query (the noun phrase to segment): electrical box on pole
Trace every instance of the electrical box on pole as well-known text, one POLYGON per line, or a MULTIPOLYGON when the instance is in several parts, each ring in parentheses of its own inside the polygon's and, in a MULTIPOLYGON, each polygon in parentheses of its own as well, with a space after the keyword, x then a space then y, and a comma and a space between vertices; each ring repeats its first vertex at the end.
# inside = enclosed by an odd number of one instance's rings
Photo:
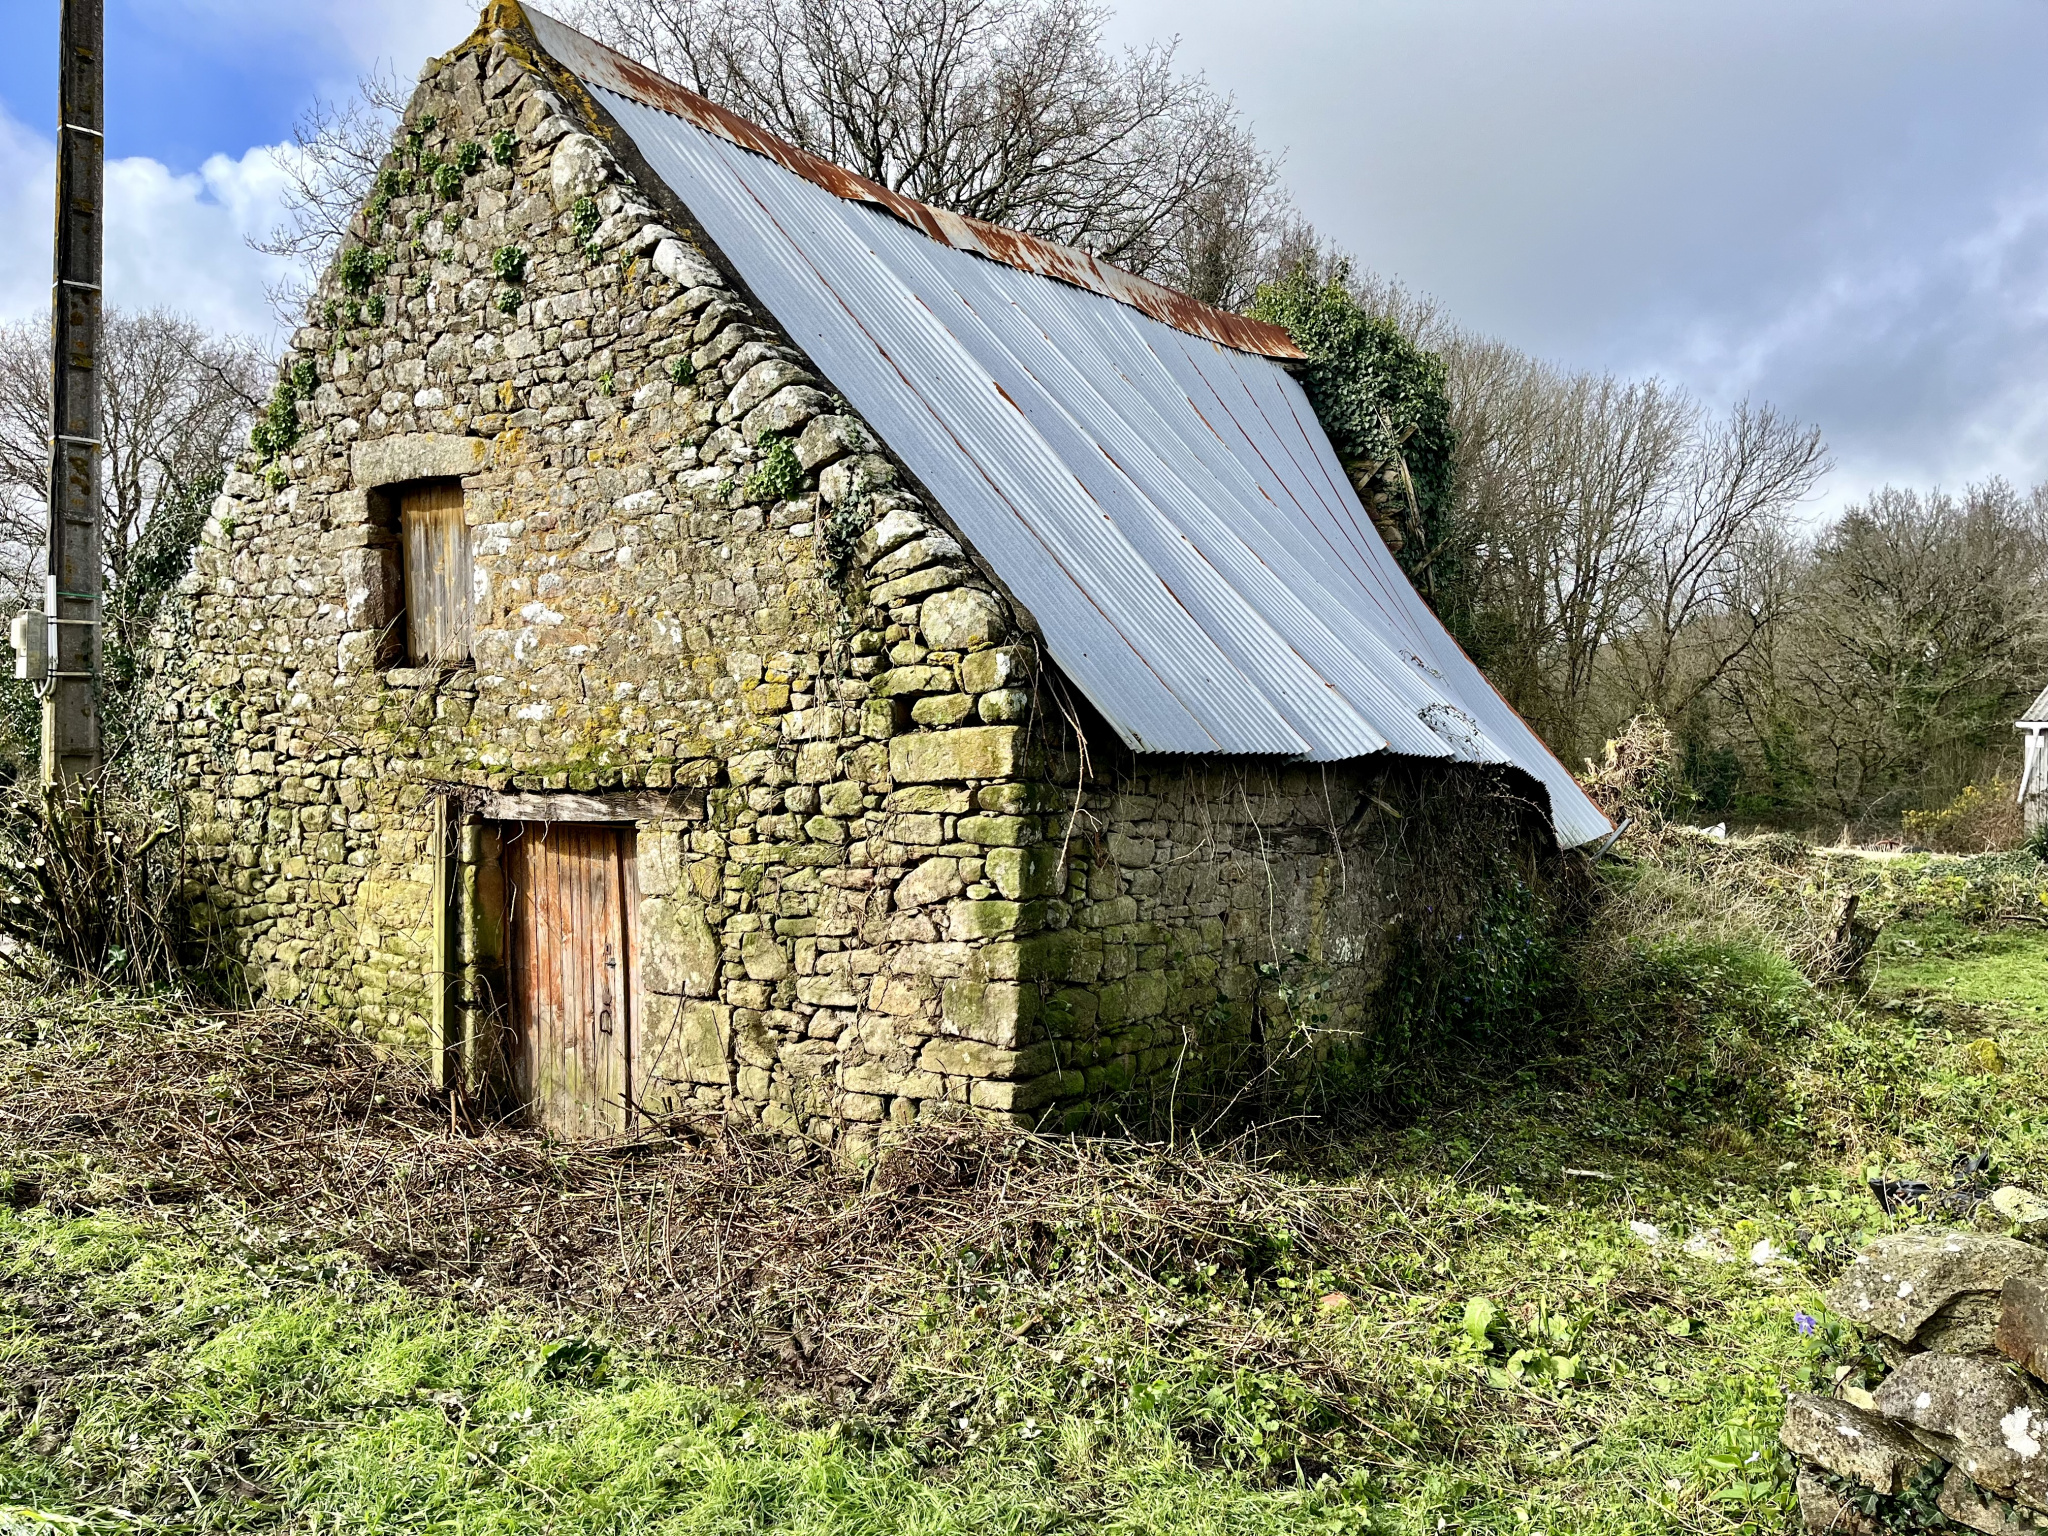
POLYGON ((52 350, 53 402, 47 560, 43 615, 48 630, 43 682, 42 766, 45 783, 68 782, 95 774, 101 763, 101 744, 97 689, 101 644, 101 391, 99 373, 104 192, 104 0, 62 0, 52 350))

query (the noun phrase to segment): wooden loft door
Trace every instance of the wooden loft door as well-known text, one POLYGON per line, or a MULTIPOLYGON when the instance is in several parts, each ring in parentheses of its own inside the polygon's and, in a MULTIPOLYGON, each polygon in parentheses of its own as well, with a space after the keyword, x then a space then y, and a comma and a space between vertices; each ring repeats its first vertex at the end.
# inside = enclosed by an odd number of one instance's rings
POLYGON ((399 495, 399 517, 404 583, 408 659, 413 666, 459 666, 470 660, 472 562, 463 491, 458 481, 425 481, 403 489, 399 495))
POLYGON ((507 1064, 514 1089, 542 1127, 565 1136, 599 1136, 621 1133, 631 1125, 633 1036, 635 1027, 637 883, 632 829, 602 824, 553 822, 508 825, 503 843, 509 923, 512 1032, 507 1064))

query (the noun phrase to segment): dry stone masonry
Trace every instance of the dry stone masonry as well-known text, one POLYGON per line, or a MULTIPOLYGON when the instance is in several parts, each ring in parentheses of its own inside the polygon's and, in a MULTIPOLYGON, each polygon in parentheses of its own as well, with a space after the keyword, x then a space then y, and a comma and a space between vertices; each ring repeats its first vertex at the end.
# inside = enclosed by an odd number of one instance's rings
POLYGON ((230 478, 161 643, 178 677, 162 708, 186 786, 200 923, 211 954, 266 997, 320 1008, 397 1049, 462 1040, 460 1073, 486 1088, 506 1010, 503 900, 491 828, 506 806, 596 796, 635 824, 643 1052, 636 1095, 643 1114, 721 1114, 861 1152, 890 1126, 971 1109, 1043 1124, 1156 1118, 1197 1090, 1223 1102, 1373 1034, 1394 963, 1424 936, 1462 930, 1495 883, 1541 885, 1547 833, 1520 777, 1388 761, 1325 767, 1131 758, 1045 661, 1033 627, 947 519, 730 270, 593 102, 529 51, 516 27, 487 27, 424 72, 388 165, 293 343, 263 447, 230 478), (459 479, 470 541, 469 662, 413 667, 397 647, 403 578, 393 499, 410 483, 459 479))
POLYGON ((1798 1491, 1806 1531, 1855 1533, 1938 1528, 1943 1523, 1996 1536, 2037 1536, 2048 1529, 2048 1250, 2017 1239, 1946 1228, 1924 1228, 1880 1239, 1861 1252, 1830 1293, 1830 1308, 1865 1328, 1891 1367, 1874 1391, 1846 1375, 1833 1395, 1796 1394, 1789 1400, 1781 1439, 1801 1461, 1798 1491))

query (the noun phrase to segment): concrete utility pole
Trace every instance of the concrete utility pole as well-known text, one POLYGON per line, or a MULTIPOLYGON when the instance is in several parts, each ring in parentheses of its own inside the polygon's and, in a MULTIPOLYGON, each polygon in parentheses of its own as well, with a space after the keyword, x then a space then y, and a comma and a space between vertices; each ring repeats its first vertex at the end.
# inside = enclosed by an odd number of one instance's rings
POLYGON ((45 783, 69 782, 95 773, 102 761, 97 692, 100 657, 101 529, 101 391, 96 359, 100 338, 104 191, 104 0, 62 0, 53 324, 53 414, 45 612, 49 626, 47 682, 43 693, 42 766, 45 783))

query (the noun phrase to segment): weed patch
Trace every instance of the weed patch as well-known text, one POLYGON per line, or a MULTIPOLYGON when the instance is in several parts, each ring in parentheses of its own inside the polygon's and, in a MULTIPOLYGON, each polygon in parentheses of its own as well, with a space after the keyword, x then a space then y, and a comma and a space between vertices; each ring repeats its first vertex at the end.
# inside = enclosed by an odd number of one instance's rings
POLYGON ((2037 897, 2041 866, 2000 859, 1867 860, 1769 839, 1729 845, 1672 835, 1607 871, 1603 918, 1556 956, 1534 1059, 1462 1039, 1396 1117, 1201 1146, 1027 1137, 960 1126, 925 1129, 866 1174, 742 1138, 675 1136, 573 1146, 461 1117, 404 1066, 287 1015, 226 1014, 86 992, 6 997, 0 1016, 0 1499, 116 1530, 1016 1532, 1779 1532, 1793 1520, 1789 1466, 1774 1441, 1784 1392, 1829 1384, 1860 1348, 1819 1295, 1865 1236, 1923 1216, 1877 1200, 1871 1178, 1940 1187, 1946 1220, 1971 1214, 1961 1155, 2023 1182, 2048 1183, 2048 1021, 2036 1005, 2041 934, 2005 916, 2037 897), (1823 986, 1811 969, 1847 889, 1887 924, 1864 982, 1823 986), (1990 1030, 2007 1071, 1968 1048, 1990 1030))

